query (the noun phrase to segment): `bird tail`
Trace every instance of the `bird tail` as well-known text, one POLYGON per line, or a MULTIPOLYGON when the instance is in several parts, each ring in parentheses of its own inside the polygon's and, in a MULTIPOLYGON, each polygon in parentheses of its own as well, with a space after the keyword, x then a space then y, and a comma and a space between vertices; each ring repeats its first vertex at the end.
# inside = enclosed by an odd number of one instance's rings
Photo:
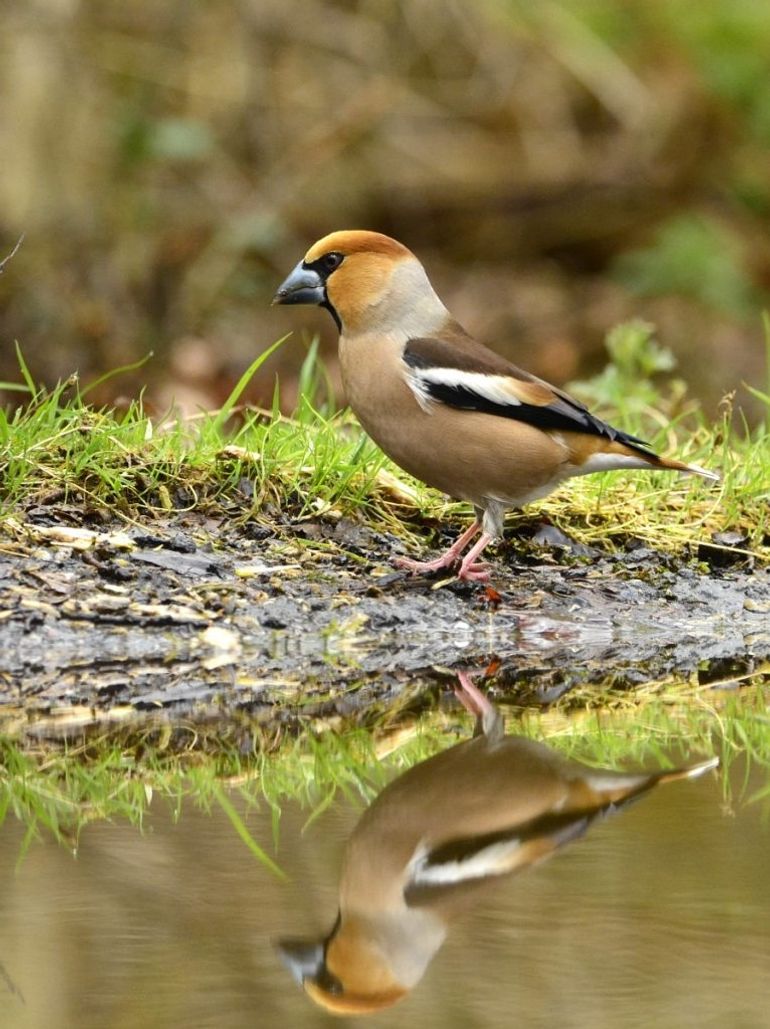
POLYGON ((605 453, 609 453, 627 456, 633 462, 633 466, 641 468, 645 466, 655 469, 662 469, 676 471, 685 474, 694 474, 711 481, 720 482, 720 476, 716 473, 695 464, 688 464, 673 458, 661 457, 651 450, 648 445, 638 443, 634 437, 617 439, 603 448, 605 453))
POLYGON ((719 766, 720 762, 719 757, 715 756, 697 763, 689 765, 655 774, 654 779, 656 783, 663 783, 685 779, 694 779, 719 766))
POLYGON ((570 450, 570 460, 575 469, 569 474, 580 475, 595 472, 624 469, 660 469, 676 471, 685 474, 693 474, 712 481, 720 481, 719 475, 696 464, 688 464, 673 458, 660 457, 646 444, 634 437, 618 432, 612 441, 600 436, 593 436, 583 433, 564 433, 560 434, 570 450))
POLYGON ((678 471, 687 474, 692 474, 697 475, 705 479, 716 482, 720 481, 720 476, 716 473, 695 464, 688 464, 672 458, 664 458, 650 453, 648 456, 650 465, 656 467, 678 471))
POLYGON ((715 756, 696 763, 665 771, 632 773, 616 772, 609 772, 602 770, 593 770, 586 780, 599 804, 609 805, 616 810, 634 801, 658 785, 679 780, 696 778, 719 766, 719 758, 715 756))

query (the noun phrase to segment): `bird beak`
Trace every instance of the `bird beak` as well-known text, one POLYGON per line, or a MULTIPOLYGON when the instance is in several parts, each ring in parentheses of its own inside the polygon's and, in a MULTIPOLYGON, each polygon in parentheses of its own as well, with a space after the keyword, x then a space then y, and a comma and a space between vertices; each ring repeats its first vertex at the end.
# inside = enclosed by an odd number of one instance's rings
POLYGON ((281 940, 276 944, 276 948, 281 958, 298 984, 302 985, 306 979, 315 979, 323 969, 324 961, 324 948, 322 943, 310 942, 303 940, 281 940))
POLYGON ((313 269, 304 267, 301 261, 285 280, 276 293, 272 301, 273 305, 278 304, 322 304, 326 299, 325 285, 320 275, 313 269))

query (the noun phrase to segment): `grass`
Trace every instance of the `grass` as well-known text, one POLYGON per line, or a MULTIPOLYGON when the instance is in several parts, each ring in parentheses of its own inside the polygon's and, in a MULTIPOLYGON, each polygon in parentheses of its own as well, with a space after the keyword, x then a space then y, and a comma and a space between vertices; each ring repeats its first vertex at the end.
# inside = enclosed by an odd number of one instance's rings
MULTIPOLYGON (((188 803, 207 810, 217 805, 227 815, 237 836, 273 875, 284 875, 271 856, 254 839, 247 827, 249 810, 271 811, 276 845, 282 808, 288 801, 301 804, 311 822, 338 797, 363 808, 391 778, 434 753, 470 735, 471 723, 464 711, 434 709, 418 719, 385 715, 376 729, 323 730, 317 723, 277 746, 255 723, 252 749, 246 753, 217 728, 210 731, 180 727, 123 731, 72 744, 40 743, 32 747, 0 737, 0 824, 11 815, 26 826, 20 859, 35 838, 48 834, 75 851, 81 834, 90 823, 104 819, 124 819, 141 829, 151 807, 179 820, 188 803)), ((603 685, 581 687, 579 695, 542 713, 503 705, 509 731, 540 739, 573 758, 602 767, 663 767, 715 753, 721 757, 726 801, 733 803, 770 803, 770 718, 767 713, 770 675, 762 671, 740 692, 704 688, 695 682, 667 681, 630 696, 626 691, 608 695, 603 685), (767 772, 767 783, 750 795, 746 790, 751 769, 767 772)))
MULTIPOLYGON (((392 466, 364 436, 349 414, 335 412, 315 400, 324 375, 312 346, 301 375, 306 391, 292 419, 277 410, 241 410, 237 402, 249 379, 284 340, 267 349, 245 373, 221 410, 185 419, 149 416, 140 397, 123 411, 96 409, 88 404, 88 393, 73 378, 48 391, 37 387, 20 354, 20 365, 27 402, 12 412, 0 411, 0 520, 17 519, 27 507, 57 503, 71 505, 90 515, 97 511, 128 523, 190 510, 226 510, 230 516, 265 521, 281 512, 293 519, 358 515, 409 537, 417 548, 425 545, 415 537, 416 524, 434 525, 439 519, 460 525, 467 521, 467 506, 449 502, 392 466)), ((660 451, 718 470, 723 477, 718 487, 668 473, 615 473, 578 478, 528 511, 541 511, 573 536, 587 543, 608 545, 632 536, 667 551, 681 551, 729 528, 745 536, 745 550, 761 557, 770 556, 768 513, 770 486, 770 397, 756 389, 751 393, 767 405, 768 420, 750 430, 733 411, 733 398, 726 398, 718 423, 709 425, 697 405, 687 401, 683 384, 670 378, 660 386, 652 376, 671 367, 671 356, 655 343, 649 325, 630 323, 615 330, 608 339, 612 361, 600 377, 575 387, 597 412, 630 431, 640 433, 660 451)))
POLYGON ((16 515, 30 505, 59 503, 79 506, 90 515, 97 509, 127 523, 188 510, 212 510, 236 500, 243 519, 265 517, 265 511, 290 510, 294 517, 314 517, 339 505, 347 511, 387 513, 377 505, 376 478, 384 462, 374 446, 353 429, 348 418, 317 412, 307 398, 293 419, 285 418, 276 410, 240 411, 236 402, 248 380, 283 340, 264 352, 246 372, 221 410, 184 420, 173 418, 152 419, 138 399, 123 412, 93 409, 74 378, 49 391, 35 387, 22 361, 30 400, 10 414, 0 410, 0 469, 4 478, 0 494, 0 518, 16 515))

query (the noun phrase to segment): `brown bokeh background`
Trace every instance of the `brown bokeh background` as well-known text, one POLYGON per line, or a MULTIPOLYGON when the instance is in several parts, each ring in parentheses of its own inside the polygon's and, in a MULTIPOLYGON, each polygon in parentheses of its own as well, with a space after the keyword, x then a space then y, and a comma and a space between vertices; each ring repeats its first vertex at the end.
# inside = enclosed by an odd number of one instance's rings
POLYGON ((712 412, 723 393, 736 388, 750 415, 758 413, 740 382, 766 383, 761 315, 770 290, 770 6, 750 0, 482 0, 200 0, 4 0, 0 22, 0 257, 26 232, 22 248, 0 278, 0 379, 19 380, 13 344, 17 339, 36 379, 50 383, 78 369, 83 381, 154 351, 151 363, 104 386, 99 400, 147 387, 147 397, 160 409, 174 398, 186 409, 218 404, 256 354, 290 329, 299 330, 252 388, 251 399, 266 401, 278 370, 288 408, 304 335, 321 330, 325 355, 333 365, 335 329, 324 311, 269 308, 277 284, 316 238, 335 228, 369 227, 395 235, 419 253, 445 302, 470 330, 525 366, 558 383, 594 371, 604 362, 603 335, 617 322, 638 316, 653 321, 694 392, 712 412))

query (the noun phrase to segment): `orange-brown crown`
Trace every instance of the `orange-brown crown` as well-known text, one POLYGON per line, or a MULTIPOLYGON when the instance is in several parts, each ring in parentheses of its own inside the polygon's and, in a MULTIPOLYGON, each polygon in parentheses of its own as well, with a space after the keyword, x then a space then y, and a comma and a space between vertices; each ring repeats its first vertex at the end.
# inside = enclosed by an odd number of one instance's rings
POLYGON ((328 254, 339 254, 343 259, 325 278, 326 299, 341 324, 342 331, 349 334, 386 328, 386 323, 391 322, 389 300, 394 298, 403 306, 403 280, 399 277, 393 294, 397 273, 406 266, 412 266, 420 271, 422 288, 430 289, 419 261, 406 246, 381 233, 359 230, 333 232, 313 245, 305 256, 305 264, 310 265, 322 260, 328 254))
POLYGON ((316 242, 306 253, 304 260, 308 265, 329 252, 337 252, 345 256, 356 254, 380 254, 395 260, 413 256, 408 248, 394 239, 378 232, 363 230, 340 230, 331 233, 316 242))

